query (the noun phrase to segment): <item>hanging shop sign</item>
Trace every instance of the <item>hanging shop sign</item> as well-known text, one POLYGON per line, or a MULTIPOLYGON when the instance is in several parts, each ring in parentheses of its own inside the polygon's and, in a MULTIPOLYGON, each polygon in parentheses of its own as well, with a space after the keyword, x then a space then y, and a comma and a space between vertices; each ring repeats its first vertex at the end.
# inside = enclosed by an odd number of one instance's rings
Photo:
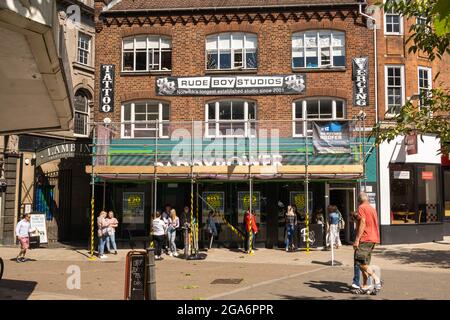
POLYGON ((313 143, 316 153, 321 154, 334 154, 351 153, 349 133, 349 126, 348 122, 317 122, 313 122, 313 143))
POLYGON ((404 142, 406 149, 407 156, 408 155, 413 155, 418 153, 418 148, 417 133, 413 133, 406 135, 404 138, 404 142))
POLYGON ((353 58, 352 63, 352 71, 353 69, 352 75, 354 86, 354 91, 353 89, 354 97, 353 101, 354 105, 362 107, 363 106, 368 106, 369 102, 368 89, 368 83, 369 79, 368 74, 369 74, 368 65, 368 57, 360 57, 358 58, 353 58))
POLYGON ((36 232, 39 236, 40 243, 48 243, 47 233, 46 222, 46 215, 44 214, 31 214, 30 217, 30 224, 32 229, 36 230, 36 232))
POLYGON ((433 171, 422 171, 421 174, 422 180, 433 180, 433 171))
POLYGON ((289 75, 253 76, 214 76, 192 77, 161 77, 156 79, 156 94, 162 96, 181 96, 214 95, 256 95, 279 94, 303 94, 306 90, 306 74, 291 74, 289 75))
POLYGON ((45 148, 37 151, 36 156, 36 166, 39 166, 47 162, 59 159, 68 158, 78 158, 87 157, 91 156, 91 146, 87 143, 83 143, 69 142, 65 143, 63 142, 45 148))
POLYGON ((115 74, 115 65, 109 64, 101 64, 100 69, 100 112, 106 113, 114 111, 114 96, 115 74))
POLYGON ((125 224, 144 224, 144 218, 145 198, 145 194, 142 192, 124 192, 123 195, 123 207, 122 205, 123 218, 122 222, 125 224))

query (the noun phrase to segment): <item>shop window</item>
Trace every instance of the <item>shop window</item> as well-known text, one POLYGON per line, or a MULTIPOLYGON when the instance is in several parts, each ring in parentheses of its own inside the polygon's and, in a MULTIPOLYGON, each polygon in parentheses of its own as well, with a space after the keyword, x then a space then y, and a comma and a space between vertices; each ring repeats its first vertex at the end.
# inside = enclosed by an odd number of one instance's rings
POLYGON ((122 119, 121 134, 122 138, 167 138, 169 134, 169 104, 167 103, 156 101, 136 101, 138 102, 133 102, 122 105, 122 119))
POLYGON ((250 135, 250 132, 254 132, 256 116, 256 105, 254 102, 242 100, 224 100, 222 101, 211 102, 206 105, 206 114, 205 119, 207 119, 206 128, 206 134, 211 137, 218 136, 225 136, 246 137, 250 135))
POLYGON ((211 70, 247 69, 257 69, 257 37, 255 34, 245 33, 221 33, 206 37, 206 69, 211 70))
POLYGON ((385 12, 384 18, 385 26, 384 24, 385 30, 385 34, 389 34, 398 35, 402 34, 402 16, 398 13, 392 8, 391 10, 385 12))
POLYGON ((445 215, 446 220, 450 220, 450 168, 448 167, 444 169, 443 177, 444 193, 445 215))
POLYGON ((439 186, 439 171, 438 166, 434 165, 410 164, 391 164, 390 169, 391 216, 391 224, 398 224, 435 223, 441 221, 440 210, 441 206, 439 186))
POLYGON ((332 67, 345 67, 345 33, 340 31, 318 30, 317 31, 313 31, 294 33, 292 39, 292 68, 309 68, 332 67))
POLYGON ((386 96, 387 116, 392 116, 399 113, 401 108, 405 102, 404 91, 405 88, 404 83, 404 66, 385 66, 385 74, 386 92, 386 96))
POLYGON ((418 67, 418 90, 420 97, 420 107, 426 107, 424 100, 430 95, 432 87, 431 68, 422 67, 418 67))
POLYGON ((83 90, 79 90, 75 93, 74 100, 74 133, 78 135, 87 136, 89 133, 89 99, 87 95, 83 90))
POLYGON ((123 40, 122 53, 122 71, 129 72, 162 71, 170 71, 172 66, 172 44, 170 38, 156 35, 150 35, 148 36, 139 36, 126 38, 123 40))
POLYGON ((303 119, 312 120, 339 120, 345 118, 345 104, 343 100, 330 98, 321 98, 317 99, 305 99, 294 102, 293 107, 293 136, 302 136, 306 135, 303 119))

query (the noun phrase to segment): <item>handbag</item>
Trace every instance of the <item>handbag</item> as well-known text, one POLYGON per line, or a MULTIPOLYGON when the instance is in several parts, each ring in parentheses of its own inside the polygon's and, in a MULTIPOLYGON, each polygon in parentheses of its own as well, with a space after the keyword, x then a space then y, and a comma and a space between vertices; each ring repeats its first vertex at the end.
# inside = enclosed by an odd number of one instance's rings
POLYGON ((345 222, 342 217, 341 213, 339 211, 339 229, 342 230, 345 228, 345 222))

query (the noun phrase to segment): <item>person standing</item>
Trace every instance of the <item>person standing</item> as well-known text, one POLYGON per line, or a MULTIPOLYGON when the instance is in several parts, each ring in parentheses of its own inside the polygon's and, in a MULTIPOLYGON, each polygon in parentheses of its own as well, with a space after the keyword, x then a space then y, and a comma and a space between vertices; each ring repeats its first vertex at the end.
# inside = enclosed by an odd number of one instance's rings
POLYGON ((169 221, 170 213, 172 209, 172 207, 169 203, 164 206, 164 210, 161 216, 161 218, 164 222, 166 225, 166 229, 165 227, 166 233, 164 237, 164 250, 167 256, 168 254, 169 256, 169 238, 167 232, 169 225, 169 221))
POLYGON ((21 247, 21 249, 16 259, 17 262, 25 262, 26 260, 25 256, 26 254, 27 249, 29 249, 29 233, 31 232, 30 215, 26 213, 22 215, 22 218, 18 223, 15 230, 16 236, 20 243, 21 247))
POLYGON ((175 209, 171 209, 170 214, 170 216, 168 220, 168 235, 170 251, 170 256, 174 256, 177 257, 178 255, 175 241, 176 239, 176 232, 177 230, 180 226, 180 221, 176 214, 176 210, 175 209))
POLYGON ((340 230, 339 226, 340 216, 335 205, 329 205, 327 209, 328 210, 327 233, 327 246, 331 247, 332 246, 337 249, 343 244, 341 244, 340 235, 340 230))
POLYGON ((100 259, 104 259, 108 257, 104 254, 104 250, 107 238, 109 224, 107 219, 106 218, 107 214, 106 211, 101 211, 97 219, 97 226, 98 228, 97 233, 99 241, 98 248, 98 255, 100 259))
POLYGON ((245 216, 245 228, 247 235, 247 251, 245 252, 249 253, 253 252, 255 241, 256 235, 258 232, 258 228, 256 222, 256 217, 253 210, 251 213, 248 209, 245 216))
MULTIPOLYGON (((354 276, 353 278, 351 287, 354 289, 360 289, 360 270, 358 265, 354 264, 354 276)), ((354 228, 356 231, 358 228, 359 221, 358 220, 358 213, 354 211, 350 213, 350 221, 354 223, 355 227, 354 228)), ((354 239, 355 233, 352 237, 352 239, 354 239)))
POLYGON ((285 219, 286 225, 286 239, 285 244, 286 252, 287 252, 291 249, 293 252, 294 248, 294 237, 295 227, 297 223, 297 217, 292 207, 288 205, 288 208, 285 219))
POLYGON ((115 230, 118 226, 118 221, 114 216, 114 215, 113 211, 109 211, 107 217, 108 226, 106 244, 108 252, 111 252, 111 244, 115 255, 117 255, 117 246, 115 240, 115 230))
POLYGON ((361 271, 363 278, 363 284, 360 289, 358 289, 357 293, 376 293, 381 290, 382 285, 381 280, 378 276, 372 269, 370 266, 372 252, 376 244, 380 243, 378 222, 377 211, 370 205, 368 196, 365 192, 361 192, 358 197, 359 206, 358 209, 358 227, 356 237, 353 245, 354 249, 354 261, 361 271), (367 282, 369 277, 373 278, 374 284, 369 286, 367 282))
POLYGON ((162 220, 161 215, 161 214, 158 210, 155 214, 155 217, 152 222, 152 232, 155 248, 155 258, 156 260, 160 260, 162 259, 161 255, 164 244, 166 232, 166 223, 162 220))
POLYGON ((214 211, 212 210, 210 210, 208 216, 206 225, 207 227, 207 231, 209 235, 210 239, 209 240, 209 247, 207 248, 211 249, 213 240, 218 234, 218 233, 215 220, 214 217, 214 211))

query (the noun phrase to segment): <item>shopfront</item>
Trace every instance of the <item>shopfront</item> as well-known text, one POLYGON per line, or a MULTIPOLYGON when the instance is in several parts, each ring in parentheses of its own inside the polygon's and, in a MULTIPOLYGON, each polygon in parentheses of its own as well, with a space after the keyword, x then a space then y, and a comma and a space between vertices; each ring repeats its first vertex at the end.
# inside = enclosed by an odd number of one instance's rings
POLYGON ((443 240, 445 215, 444 206, 444 195, 442 191, 442 177, 446 178, 441 169, 441 158, 436 151, 440 148, 439 141, 432 136, 424 136, 418 139, 418 153, 408 154, 404 142, 401 137, 390 143, 384 143, 380 148, 380 185, 388 185, 389 187, 381 190, 381 237, 382 243, 416 243, 443 240))
POLYGON ((442 186, 443 192, 442 192, 444 208, 444 235, 450 235, 450 160, 448 155, 442 155, 442 186))

